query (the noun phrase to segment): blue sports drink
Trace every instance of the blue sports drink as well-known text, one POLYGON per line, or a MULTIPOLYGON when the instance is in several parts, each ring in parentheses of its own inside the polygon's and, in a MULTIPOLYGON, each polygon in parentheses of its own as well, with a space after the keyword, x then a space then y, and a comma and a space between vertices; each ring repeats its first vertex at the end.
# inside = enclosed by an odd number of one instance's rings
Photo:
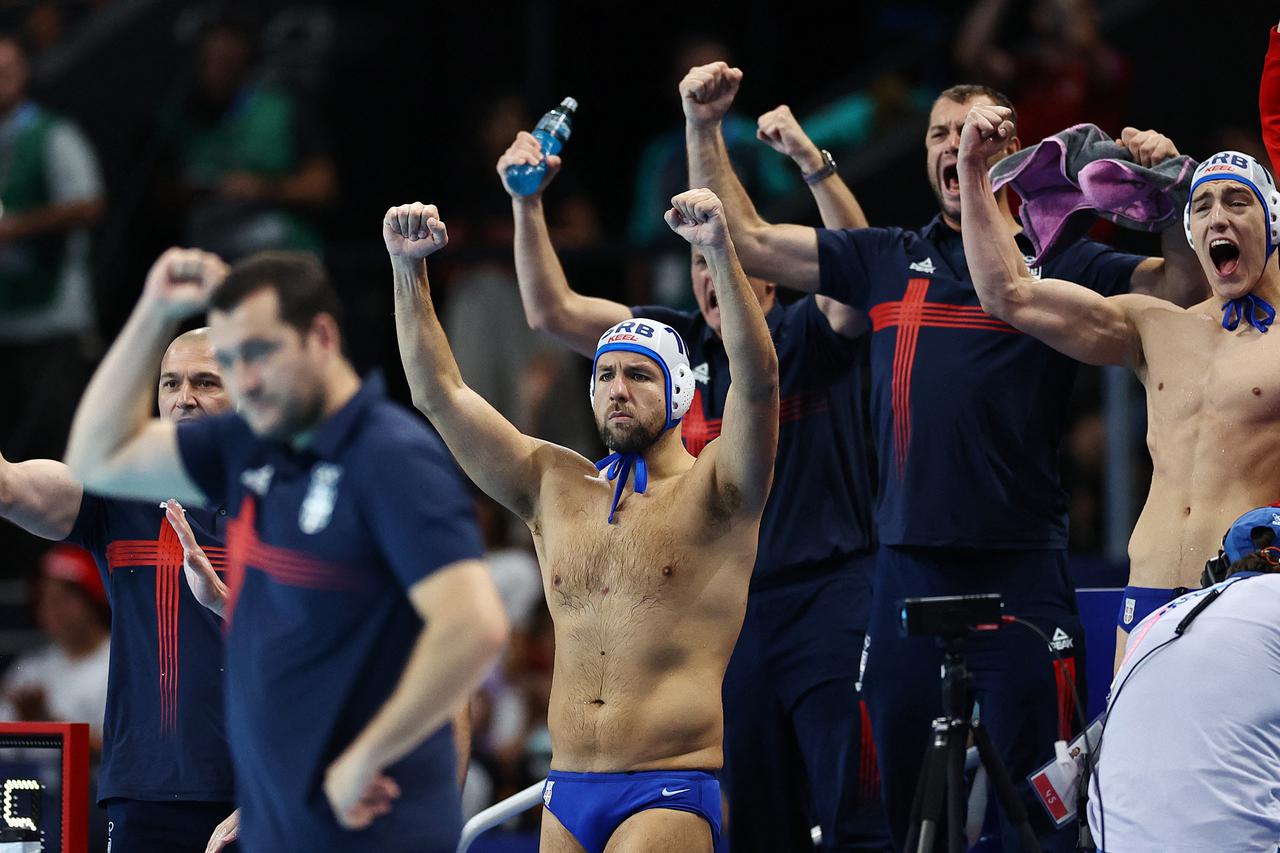
POLYGON ((546 174, 546 157, 560 152, 571 135, 571 119, 577 107, 577 101, 571 97, 566 97, 559 105, 545 113, 532 132, 540 143, 543 159, 536 165, 519 164, 509 167, 506 173, 508 185, 521 196, 527 196, 537 191, 546 174))

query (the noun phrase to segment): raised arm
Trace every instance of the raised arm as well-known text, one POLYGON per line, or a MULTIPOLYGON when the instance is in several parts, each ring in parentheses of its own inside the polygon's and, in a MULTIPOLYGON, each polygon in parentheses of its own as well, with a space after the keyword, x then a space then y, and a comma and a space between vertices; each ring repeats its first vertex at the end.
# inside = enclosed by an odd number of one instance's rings
POLYGON ((83 487, 63 463, 53 460, 36 459, 18 463, 9 462, 0 454, 0 516, 34 535, 51 540, 61 540, 70 534, 78 515, 83 495, 83 487))
POLYGON ((961 135, 958 169, 961 187, 962 233, 967 264, 983 308, 989 313, 1071 357, 1092 364, 1137 366, 1141 352, 1139 336, 1125 308, 1128 300, 1144 298, 1129 296, 1106 298, 1085 287, 1065 281, 1032 278, 1006 222, 999 211, 988 176, 988 159, 1002 150, 1016 133, 1007 108, 977 105, 969 114, 961 135))
MULTIPOLYGON (((1203 269, 1186 239, 1182 219, 1179 215, 1161 234, 1161 257, 1147 259, 1136 267, 1131 278, 1130 289, 1133 293, 1153 296, 1183 307, 1189 307, 1209 297, 1210 291, 1203 269)), ((1179 152, 1170 138, 1154 130, 1140 130, 1127 126, 1117 141, 1125 146, 1136 163, 1149 168, 1171 158, 1179 156, 1179 152)))
POLYGON ((1273 174, 1280 174, 1280 26, 1269 28, 1269 44, 1264 63, 1259 93, 1259 104, 1263 138, 1271 163, 1273 174))
POLYGON ((577 457, 572 452, 522 434, 487 401, 464 383, 432 302, 425 258, 447 243, 447 230, 435 206, 416 203, 390 208, 383 219, 383 236, 392 264, 397 334, 400 351, 414 405, 430 419, 469 478, 499 503, 528 522, 536 517, 542 473, 555 462, 577 457))
POLYGON ((151 268, 138 304, 92 378, 79 405, 73 424, 65 462, 88 490, 114 496, 158 500, 172 497, 189 504, 204 505, 205 497, 184 469, 178 450, 175 425, 152 417, 152 384, 165 349, 182 319, 205 310, 210 292, 225 278, 227 267, 217 256, 197 250, 168 249, 151 268))
MULTIPOLYGON (((823 225, 831 229, 866 228, 869 224, 863 211, 851 191, 833 167, 829 167, 821 151, 804 131, 788 106, 781 105, 759 117, 757 137, 775 150, 791 158, 797 165, 818 206, 823 225)), ((844 337, 853 338, 863 334, 870 325, 865 313, 825 296, 816 296, 817 304, 834 331, 844 337)))
POLYGON ((743 266, 750 274, 789 288, 810 292, 816 291, 819 283, 819 263, 816 231, 812 228, 789 224, 771 224, 761 218, 734 172, 722 134, 721 123, 735 96, 742 78, 742 71, 722 61, 692 68, 679 85, 685 117, 690 186, 708 187, 720 198, 729 222, 730 234, 743 266))
POLYGON ((805 132, 788 106, 784 104, 760 116, 758 120, 757 138, 791 159, 798 167, 818 206, 823 225, 830 229, 868 227, 869 223, 857 200, 834 168, 829 168, 822 152, 805 132))
POLYGON ((628 306, 605 299, 584 296, 571 289, 551 242, 542 202, 542 194, 561 166, 561 157, 547 156, 547 175, 536 192, 528 196, 520 196, 507 184, 506 171, 513 165, 538 163, 542 158, 540 146, 533 134, 522 131, 496 164, 504 187, 512 198, 515 231, 514 250, 518 283, 527 321, 531 328, 549 333, 580 354, 591 358, 598 339, 603 330, 632 317, 628 306))
POLYGON ((731 510, 749 515, 761 511, 768 496, 778 438, 779 386, 777 355, 759 303, 736 256, 722 203, 709 189, 694 189, 673 197, 666 219, 669 226, 701 251, 710 268, 720 311, 722 339, 733 378, 726 400, 721 435, 703 454, 712 453, 717 488, 731 510))

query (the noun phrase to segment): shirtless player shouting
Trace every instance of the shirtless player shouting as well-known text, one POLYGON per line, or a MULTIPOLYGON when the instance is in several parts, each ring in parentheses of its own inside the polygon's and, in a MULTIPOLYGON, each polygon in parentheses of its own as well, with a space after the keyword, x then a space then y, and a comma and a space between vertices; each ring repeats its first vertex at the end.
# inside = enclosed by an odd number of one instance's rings
POLYGON ((544 797, 541 851, 711 851, 719 833, 720 793, 711 772, 722 764, 721 682, 742 621, 763 507, 769 492, 778 432, 778 367, 768 328, 734 251, 720 200, 707 189, 694 189, 674 197, 667 225, 701 251, 711 267, 722 320, 722 336, 734 376, 725 408, 722 433, 695 460, 682 446, 679 423, 694 395, 684 342, 666 325, 634 317, 603 332, 596 351, 589 394, 603 442, 615 453, 598 466, 570 450, 521 434, 463 382, 431 302, 425 258, 448 241, 435 206, 415 203, 388 210, 382 233, 392 260, 399 344, 415 405, 429 417, 468 475, 488 494, 525 520, 533 534, 555 630, 556 651, 549 716, 553 755, 544 797))
MULTIPOLYGON (((1195 171, 1185 218, 1187 233, 1213 292, 1208 300, 1186 309, 1153 297, 1135 294, 1104 297, 1068 281, 1034 279, 1028 271, 992 198, 986 163, 1016 133, 1005 108, 979 105, 969 113, 962 133, 958 165, 964 209, 963 238, 975 286, 985 310, 1069 356, 1094 365, 1123 365, 1134 369, 1147 391, 1148 445, 1154 464, 1152 486, 1129 543, 1130 579, 1120 620, 1122 632, 1171 599, 1175 587, 1196 585, 1206 560, 1215 556, 1223 531, 1246 509, 1272 503, 1280 492, 1280 472, 1261 462, 1280 452, 1280 334, 1266 334, 1280 299, 1280 271, 1274 253, 1280 238, 1280 199, 1271 176, 1253 157, 1229 151, 1212 156, 1195 171)), ((1118 638, 1117 661, 1124 650, 1124 634, 1118 638)))

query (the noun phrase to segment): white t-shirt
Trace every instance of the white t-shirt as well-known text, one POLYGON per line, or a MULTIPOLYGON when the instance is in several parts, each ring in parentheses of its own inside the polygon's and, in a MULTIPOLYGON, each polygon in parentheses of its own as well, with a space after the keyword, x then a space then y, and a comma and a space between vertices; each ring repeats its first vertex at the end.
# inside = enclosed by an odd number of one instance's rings
POLYGON ((1200 853, 1218 851, 1275 853, 1280 843, 1280 574, 1238 578, 1180 597, 1144 619, 1131 633, 1127 655, 1111 688, 1107 721, 1089 799, 1089 822, 1096 844, 1106 853, 1200 853), (1222 590, 1177 639, 1152 652, 1174 636, 1177 626, 1214 589, 1222 590))
POLYGON ((16 711, 7 698, 12 691, 35 687, 43 688, 51 716, 59 722, 88 722, 95 737, 101 738, 106 702, 110 643, 108 637, 89 655, 73 660, 59 647, 51 645, 19 657, 6 672, 0 687, 0 720, 17 721, 16 711))

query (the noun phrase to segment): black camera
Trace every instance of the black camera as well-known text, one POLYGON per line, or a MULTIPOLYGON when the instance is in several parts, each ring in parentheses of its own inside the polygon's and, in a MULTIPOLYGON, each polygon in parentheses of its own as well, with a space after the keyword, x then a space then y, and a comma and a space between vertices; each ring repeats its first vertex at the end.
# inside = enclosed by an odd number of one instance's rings
POLYGON ((902 601, 900 608, 900 625, 902 633, 907 636, 949 636, 962 635, 978 629, 991 629, 999 627, 1002 617, 1003 604, 1001 596, 996 593, 971 595, 909 598, 902 601))

